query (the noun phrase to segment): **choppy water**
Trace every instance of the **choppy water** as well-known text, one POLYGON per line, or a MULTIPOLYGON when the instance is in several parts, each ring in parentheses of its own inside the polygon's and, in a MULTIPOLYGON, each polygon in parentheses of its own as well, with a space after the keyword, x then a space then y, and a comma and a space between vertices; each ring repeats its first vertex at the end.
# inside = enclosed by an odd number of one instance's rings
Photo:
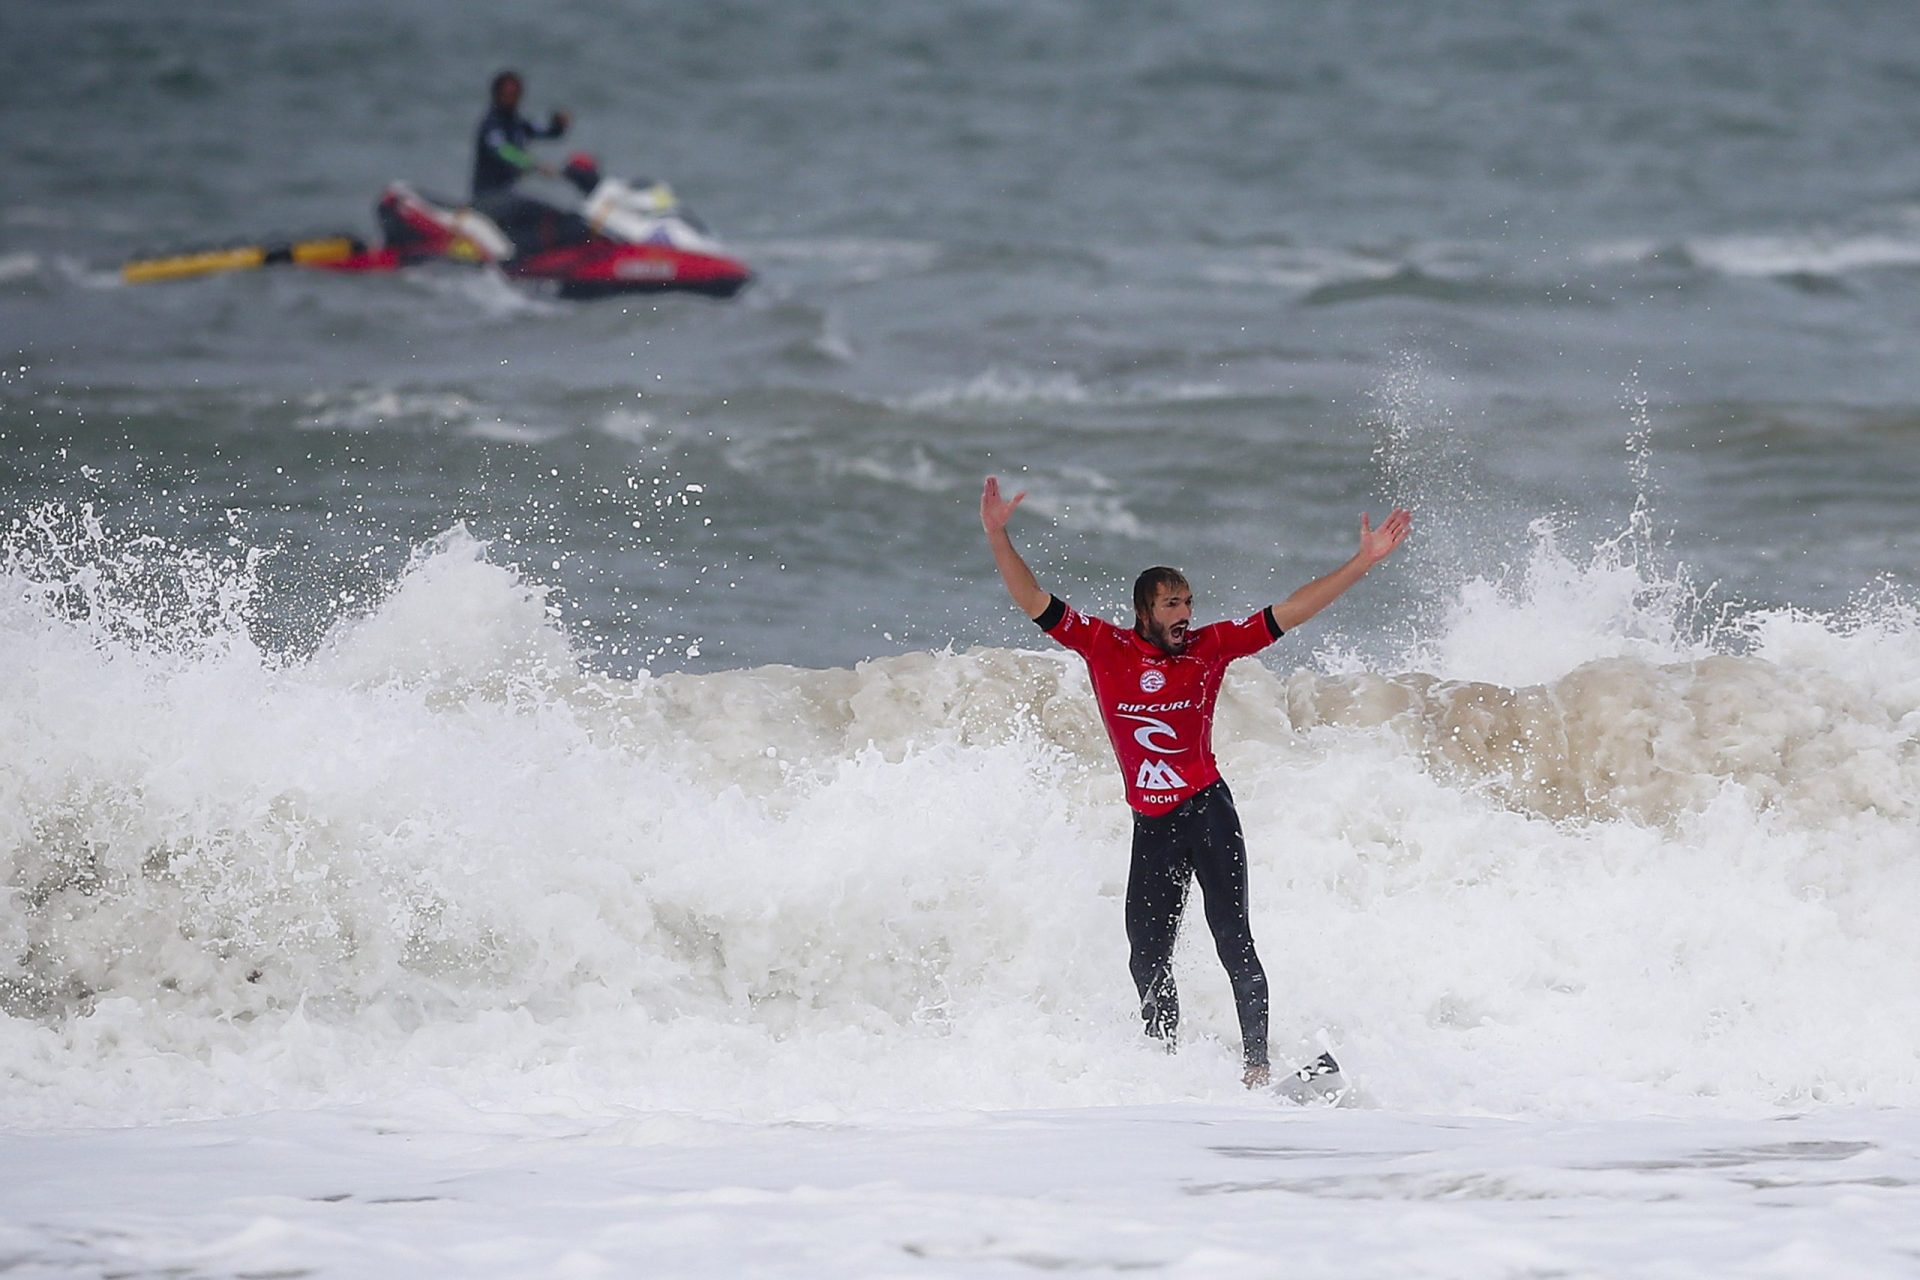
MULTIPOLYGON (((1118 923, 1127 815, 1080 673, 1005 605, 973 512, 988 470, 1032 489, 1015 529, 1046 586, 1112 617, 1141 565, 1186 565, 1211 616, 1250 611, 1345 558, 1361 509, 1417 508, 1415 539, 1336 608, 1233 676, 1217 735, 1251 837, 1255 931, 1276 984, 1275 1052, 1336 1047, 1398 1148, 1427 1150, 1423 1114, 1599 1126, 1556 1149, 1554 1184, 1669 1150, 1767 1149, 1784 1110, 1904 1172, 1862 1196, 1905 1202, 1916 1064, 1920 638, 1909 514, 1920 469, 1920 24, 1900 6, 1784 4, 693 6, 575 4, 526 20, 500 7, 45 6, 8 14, 0 47, 0 349, 0 839, 0 1058, 9 1124, 141 1121, 442 1092, 520 1117, 561 1105, 601 1128, 660 1113, 759 1126, 986 1108, 1079 1109, 1109 1137, 1170 1098, 1202 1129, 1239 1106, 1226 987, 1200 940, 1180 952, 1196 1037, 1175 1059, 1139 1050, 1118 923), (129 289, 112 268, 138 249, 336 227, 371 233, 370 199, 389 178, 457 188, 488 74, 510 60, 612 170, 666 176, 759 273, 742 298, 564 304, 456 270, 371 280, 271 272, 129 289)), ((1701 1195, 1778 1252, 1734 1260, 1764 1271, 1811 1238, 1716 1185, 1701 1195)), ((1623 1272, 1658 1259, 1566 1238, 1556 1259, 1623 1272)), ((1843 1248, 1845 1208, 1807 1210, 1839 1264, 1898 1265, 1843 1248)), ((934 1269, 1019 1251, 940 1235, 934 1269)), ((1460 1243, 1432 1271, 1525 1265, 1460 1243)), ((1032 1256, 1110 1263, 1071 1230, 1032 1256)), ((801 1172, 838 1186, 861 1161, 843 1152, 801 1172)), ((1532 1202, 1504 1154, 1491 1200, 1532 1202)), ((1114 1204, 1161 1195, 1144 1162, 1114 1204)), ((1363 1140, 1367 1122, 1329 1119, 1332 1147, 1363 1140)), ((1017 1236, 999 1189, 974 1207, 1017 1236)), ((1357 1176, 1398 1187, 1391 1153, 1357 1176)))
MULTIPOLYGON (((611 669, 717 669, 779 660, 824 666, 944 644, 1011 640, 970 517, 981 472, 1023 472, 1054 526, 1031 531, 1053 580, 1104 606, 1142 562, 1189 564, 1223 612, 1290 586, 1343 552, 1358 507, 1420 500, 1426 547, 1460 549, 1446 576, 1515 565, 1531 519, 1570 518, 1589 541, 1618 527, 1638 496, 1624 444, 1638 431, 1675 558, 1735 599, 1832 609, 1881 577, 1912 581, 1898 532, 1916 473, 1912 344, 1920 263, 1920 40, 1898 6, 1539 4, 1440 12, 1421 6, 652 6, 569 5, 526 25, 414 4, 285 16, 243 6, 42 8, 10 16, 3 79, 10 183, 0 215, 0 323, 19 354, 0 389, 0 503, 92 502, 118 525, 204 547, 229 537, 276 550, 261 627, 290 644, 313 644, 345 591, 360 599, 389 582, 412 548, 461 521, 554 591, 574 638, 611 669), (152 289, 119 288, 110 268, 136 249, 336 227, 371 233, 371 196, 391 177, 458 189, 485 76, 505 59, 525 66, 534 110, 565 102, 609 169, 668 176, 762 274, 744 299, 562 306, 477 275, 336 279, 262 273, 152 289), (698 483, 697 514, 655 500, 698 483)), ((1332 623, 1362 637, 1404 602, 1381 590, 1332 623)))

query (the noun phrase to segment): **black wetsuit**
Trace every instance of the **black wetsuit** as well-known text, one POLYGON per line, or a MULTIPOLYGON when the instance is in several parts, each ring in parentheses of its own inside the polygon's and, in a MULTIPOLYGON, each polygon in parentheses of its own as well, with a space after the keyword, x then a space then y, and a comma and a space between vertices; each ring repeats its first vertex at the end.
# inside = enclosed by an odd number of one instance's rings
POLYGON ((545 128, 533 125, 515 109, 495 105, 488 110, 477 131, 472 179, 472 194, 475 199, 508 190, 534 162, 524 148, 530 140, 559 138, 565 131, 565 122, 556 116, 545 128))
POLYGON ((1180 1011, 1171 965, 1176 934, 1192 879, 1197 879, 1203 892, 1205 916, 1232 987, 1248 1066, 1267 1066, 1269 988, 1250 933, 1247 893, 1247 862, 1241 824, 1226 783, 1222 779, 1204 788, 1164 815, 1150 816, 1136 812, 1125 913, 1131 968, 1148 1034, 1174 1042, 1180 1011))
POLYGON ((1135 824, 1125 914, 1132 969, 1148 1034, 1173 1041, 1180 1015, 1170 964, 1190 882, 1197 877, 1205 898, 1205 915, 1233 990, 1248 1066, 1268 1064, 1269 989, 1250 932, 1247 893, 1248 870, 1240 821, 1211 750, 1211 722, 1227 666, 1274 643, 1283 633, 1270 607, 1239 621, 1214 623, 1191 631, 1179 654, 1165 652, 1139 634, 1081 613, 1054 596, 1036 622, 1048 635, 1086 659, 1098 707, 1116 754, 1135 824))

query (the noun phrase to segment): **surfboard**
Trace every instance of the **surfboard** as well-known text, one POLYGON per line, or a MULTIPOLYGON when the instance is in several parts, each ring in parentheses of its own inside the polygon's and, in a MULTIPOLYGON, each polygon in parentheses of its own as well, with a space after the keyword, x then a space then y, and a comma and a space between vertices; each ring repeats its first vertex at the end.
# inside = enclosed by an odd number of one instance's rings
POLYGON ((1317 1103, 1336 1106, 1349 1090, 1336 1059, 1324 1052, 1312 1061, 1279 1078, 1272 1087, 1274 1092, 1291 1101, 1301 1104, 1317 1103))

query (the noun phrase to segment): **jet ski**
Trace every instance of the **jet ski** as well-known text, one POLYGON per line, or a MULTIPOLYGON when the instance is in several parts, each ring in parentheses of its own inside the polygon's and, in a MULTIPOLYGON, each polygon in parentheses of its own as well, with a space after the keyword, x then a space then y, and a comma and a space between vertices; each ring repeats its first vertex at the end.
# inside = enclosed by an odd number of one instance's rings
POLYGON ((344 273, 387 273, 437 261, 495 267, 511 278, 553 288, 563 298, 581 299, 673 290, 730 298, 749 282, 752 274, 677 199, 665 182, 631 183, 603 175, 591 155, 575 154, 562 174, 583 196, 577 210, 514 192, 497 193, 466 204, 429 196, 402 182, 391 183, 375 205, 383 242, 372 247, 352 236, 325 236, 273 245, 245 246, 129 262, 121 273, 130 282, 182 278, 217 271, 286 264, 344 273))

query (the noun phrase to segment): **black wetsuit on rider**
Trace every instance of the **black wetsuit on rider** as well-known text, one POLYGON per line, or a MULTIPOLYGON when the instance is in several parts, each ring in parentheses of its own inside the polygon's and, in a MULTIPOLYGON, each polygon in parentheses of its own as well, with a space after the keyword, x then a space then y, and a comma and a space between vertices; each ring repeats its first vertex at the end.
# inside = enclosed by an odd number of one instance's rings
POLYGON ((522 254, 582 240, 592 233, 577 216, 516 192, 514 186, 523 174, 541 167, 526 146, 535 139, 556 139, 565 134, 570 120, 566 112, 554 111, 545 127, 535 125, 518 111, 523 82, 517 72, 503 71, 493 79, 489 108, 476 133, 471 185, 473 206, 493 219, 522 254))
POLYGON ((475 202, 487 196, 508 191, 524 173, 537 167, 537 162, 525 147, 533 139, 553 139, 562 137, 569 121, 564 114, 556 112, 545 127, 537 126, 520 114, 517 105, 502 104, 496 97, 477 129, 471 185, 475 202))

